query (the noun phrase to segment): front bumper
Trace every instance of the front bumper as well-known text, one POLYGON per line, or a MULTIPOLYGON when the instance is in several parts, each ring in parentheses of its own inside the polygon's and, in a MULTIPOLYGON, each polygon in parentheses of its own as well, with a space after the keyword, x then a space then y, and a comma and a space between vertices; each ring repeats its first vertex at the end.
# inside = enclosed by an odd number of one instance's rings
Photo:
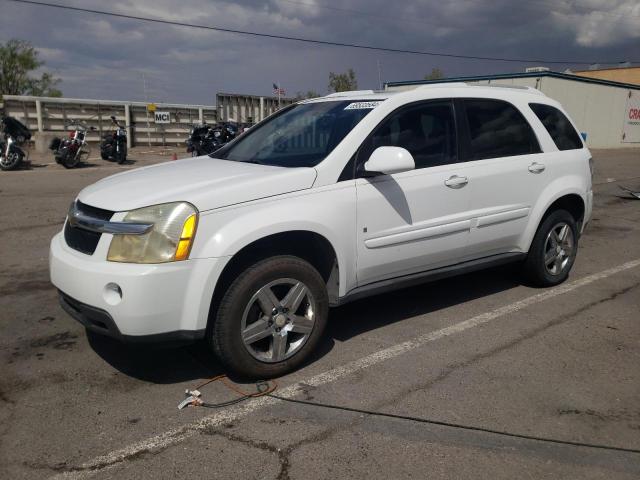
POLYGON ((128 343, 158 343, 174 345, 181 345, 191 343, 203 338, 206 330, 186 330, 146 335, 126 335, 121 332, 112 317, 106 311, 82 303, 70 297, 63 292, 59 291, 59 301, 62 308, 73 318, 80 322, 86 329, 117 340, 128 343))
POLYGON ((215 258, 196 259, 162 264, 127 264, 106 261, 106 252, 112 236, 104 233, 93 256, 84 254, 70 248, 66 243, 62 234, 57 234, 51 241, 49 262, 51 280, 61 293, 61 304, 65 310, 90 330, 124 340, 151 341, 174 337, 189 339, 201 338, 205 332, 214 286, 225 262, 215 258))

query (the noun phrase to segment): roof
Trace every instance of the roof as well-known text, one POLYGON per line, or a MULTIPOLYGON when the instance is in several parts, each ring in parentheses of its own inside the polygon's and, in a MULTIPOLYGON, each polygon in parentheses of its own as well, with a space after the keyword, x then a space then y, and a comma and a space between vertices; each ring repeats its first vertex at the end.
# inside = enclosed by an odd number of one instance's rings
POLYGON ((534 78, 549 77, 567 80, 627 89, 640 90, 640 85, 580 76, 551 71, 544 72, 533 72, 521 73, 499 74, 460 77, 432 80, 401 81, 397 82, 389 82, 385 83, 385 87, 394 87, 416 85, 423 85, 441 83, 447 83, 468 82, 505 79, 524 78, 534 78))
POLYGON ((573 73, 583 73, 603 71, 618 70, 629 70, 640 69, 640 66, 634 66, 631 65, 627 66, 617 66, 609 67, 595 68, 583 70, 573 70, 573 73))
POLYGON ((300 103, 316 103, 332 101, 350 101, 361 102, 376 101, 378 102, 386 100, 392 97, 409 95, 414 96, 423 93, 428 95, 428 92, 439 92, 433 95, 437 98, 451 94, 451 92, 458 92, 458 94, 464 90, 464 95, 468 94, 472 91, 483 91, 492 95, 496 94, 501 90, 510 94, 514 93, 547 97, 544 93, 532 87, 527 86, 509 85, 500 84, 480 85, 471 84, 460 82, 446 81, 448 82, 428 82, 424 85, 416 83, 416 88, 405 91, 399 90, 389 90, 379 91, 369 90, 347 91, 334 93, 321 97, 317 97, 301 101, 300 103), (444 90, 448 91, 443 94, 440 91, 444 90))

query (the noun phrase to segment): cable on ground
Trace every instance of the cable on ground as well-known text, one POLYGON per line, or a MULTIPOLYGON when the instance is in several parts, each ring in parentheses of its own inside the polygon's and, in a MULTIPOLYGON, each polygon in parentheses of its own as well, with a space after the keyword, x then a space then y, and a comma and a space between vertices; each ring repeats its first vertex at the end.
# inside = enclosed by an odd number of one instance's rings
POLYGON ((369 410, 306 400, 293 399, 273 394, 279 386, 276 381, 259 381, 255 383, 255 391, 245 391, 230 381, 226 375, 219 375, 197 385, 195 389, 186 391, 187 397, 180 405, 189 406, 211 408, 220 408, 236 404, 254 398, 266 396, 285 402, 367 415, 434 425, 451 428, 485 433, 507 437, 554 444, 636 454, 640 454, 640 449, 636 449, 582 442, 556 439, 524 434, 514 433, 492 429, 424 418, 369 410), (212 403, 204 402, 201 398, 200 388, 215 382, 220 382, 227 388, 237 394, 237 398, 222 403, 212 403))

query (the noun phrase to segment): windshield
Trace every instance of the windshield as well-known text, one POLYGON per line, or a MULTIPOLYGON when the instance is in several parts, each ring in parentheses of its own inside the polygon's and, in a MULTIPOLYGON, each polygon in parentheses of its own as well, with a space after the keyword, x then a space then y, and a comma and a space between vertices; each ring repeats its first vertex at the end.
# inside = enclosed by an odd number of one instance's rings
POLYGON ((210 157, 228 160, 286 167, 313 167, 322 161, 340 142, 379 102, 380 100, 363 102, 347 101, 328 101, 305 104, 298 104, 283 110, 264 123, 249 130, 232 143, 212 153, 210 157))

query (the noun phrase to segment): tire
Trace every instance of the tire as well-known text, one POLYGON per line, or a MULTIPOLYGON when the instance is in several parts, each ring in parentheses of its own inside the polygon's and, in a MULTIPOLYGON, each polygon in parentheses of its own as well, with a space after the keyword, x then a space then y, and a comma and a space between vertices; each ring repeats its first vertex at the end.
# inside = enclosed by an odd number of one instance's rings
POLYGON ((117 155, 119 155, 118 159, 117 157, 116 159, 118 164, 122 164, 126 162, 127 154, 127 150, 125 145, 117 155))
POLYGON ((233 281, 222 297, 208 332, 208 341, 218 359, 232 372, 244 378, 263 379, 281 376, 298 368, 316 348, 323 334, 328 318, 328 297, 324 280, 315 268, 302 259, 292 256, 275 256, 256 263, 245 270, 233 281), (287 301, 287 298, 297 298, 297 301, 287 301), (269 315, 264 312, 270 309, 269 315))
POLYGON ((9 154, 6 158, 4 155, 4 148, 0 156, 0 170, 5 171, 13 170, 18 168, 22 162, 24 158, 24 154, 19 148, 15 148, 11 145, 9 148, 9 154))
POLYGON ((65 168, 69 169, 77 167, 80 162, 80 155, 78 154, 72 154, 71 152, 67 152, 62 161, 62 164, 65 168))
POLYGON ((535 286, 548 287, 560 284, 566 280, 575 261, 578 248, 578 234, 576 221, 567 210, 555 210, 546 216, 541 223, 535 235, 523 267, 525 277, 535 286))

